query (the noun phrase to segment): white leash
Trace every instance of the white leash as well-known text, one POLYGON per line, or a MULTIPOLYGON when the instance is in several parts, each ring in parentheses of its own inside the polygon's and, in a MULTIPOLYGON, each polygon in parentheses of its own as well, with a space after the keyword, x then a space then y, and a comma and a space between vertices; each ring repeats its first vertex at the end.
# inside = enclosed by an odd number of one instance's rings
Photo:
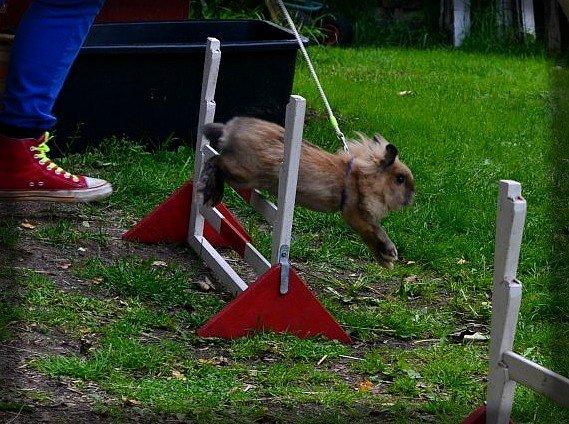
POLYGON ((287 21, 295 36, 301 51, 307 63, 310 72, 316 84, 328 114, 329 118, 339 140, 342 142, 344 150, 349 153, 349 149, 346 138, 340 128, 337 120, 333 112, 323 88, 309 56, 304 46, 300 35, 287 9, 282 0, 277 0, 278 3, 287 21))

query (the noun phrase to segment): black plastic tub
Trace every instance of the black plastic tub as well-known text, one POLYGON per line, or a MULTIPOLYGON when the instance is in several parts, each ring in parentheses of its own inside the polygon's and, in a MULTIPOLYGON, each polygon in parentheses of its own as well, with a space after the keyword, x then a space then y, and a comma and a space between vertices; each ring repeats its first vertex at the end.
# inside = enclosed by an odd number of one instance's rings
POLYGON ((292 33, 269 22, 252 20, 236 21, 205 21, 102 24, 93 27, 71 71, 55 107, 55 112, 59 119, 56 129, 57 138, 71 150, 80 151, 89 145, 96 145, 104 138, 112 136, 124 137, 151 146, 170 140, 175 144, 194 142, 198 117, 206 37, 217 37, 221 42, 222 58, 216 93, 217 111, 215 120, 223 122, 235 116, 253 116, 283 124, 285 110, 292 88, 298 46, 292 33))

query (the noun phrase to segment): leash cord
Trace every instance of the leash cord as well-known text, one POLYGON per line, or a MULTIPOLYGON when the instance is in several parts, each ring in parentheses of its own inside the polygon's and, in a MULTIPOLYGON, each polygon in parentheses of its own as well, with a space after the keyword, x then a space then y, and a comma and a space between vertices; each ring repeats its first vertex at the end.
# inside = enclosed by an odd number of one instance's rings
POLYGON ((337 120, 333 112, 327 97, 317 74, 299 33, 287 9, 282 0, 277 0, 279 5, 288 24, 293 32, 310 71, 311 75, 315 82, 328 114, 331 123, 339 140, 342 142, 344 150, 349 153, 349 147, 345 136, 340 128, 337 120))

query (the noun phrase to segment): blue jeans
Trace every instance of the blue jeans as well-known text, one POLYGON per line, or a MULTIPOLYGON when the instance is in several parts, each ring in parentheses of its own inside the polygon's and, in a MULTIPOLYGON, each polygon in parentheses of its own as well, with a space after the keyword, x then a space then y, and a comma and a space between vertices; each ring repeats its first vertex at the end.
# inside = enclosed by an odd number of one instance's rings
MULTIPOLYGON (((7 76, 3 100, 4 108, 0 115, 0 131, 6 132, 5 128, 26 131, 31 133, 49 130, 54 126, 56 119, 52 114, 52 108, 73 62, 77 55, 94 20, 106 0, 34 0, 25 14, 18 28, 11 54, 10 64, 7 76)), ((6 1, 0 0, 0 6, 6 1)))

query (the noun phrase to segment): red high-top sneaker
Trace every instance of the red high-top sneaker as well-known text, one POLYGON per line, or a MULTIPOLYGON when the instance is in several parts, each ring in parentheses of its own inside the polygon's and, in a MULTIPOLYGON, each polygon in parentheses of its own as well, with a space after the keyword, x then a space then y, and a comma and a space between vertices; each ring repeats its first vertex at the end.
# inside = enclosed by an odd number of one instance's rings
POLYGON ((47 156, 49 149, 47 143, 49 138, 47 133, 38 139, 15 139, 0 135, 0 200, 74 202, 89 202, 102 199, 112 194, 112 187, 110 183, 100 179, 73 175, 67 172, 50 160, 47 156))

